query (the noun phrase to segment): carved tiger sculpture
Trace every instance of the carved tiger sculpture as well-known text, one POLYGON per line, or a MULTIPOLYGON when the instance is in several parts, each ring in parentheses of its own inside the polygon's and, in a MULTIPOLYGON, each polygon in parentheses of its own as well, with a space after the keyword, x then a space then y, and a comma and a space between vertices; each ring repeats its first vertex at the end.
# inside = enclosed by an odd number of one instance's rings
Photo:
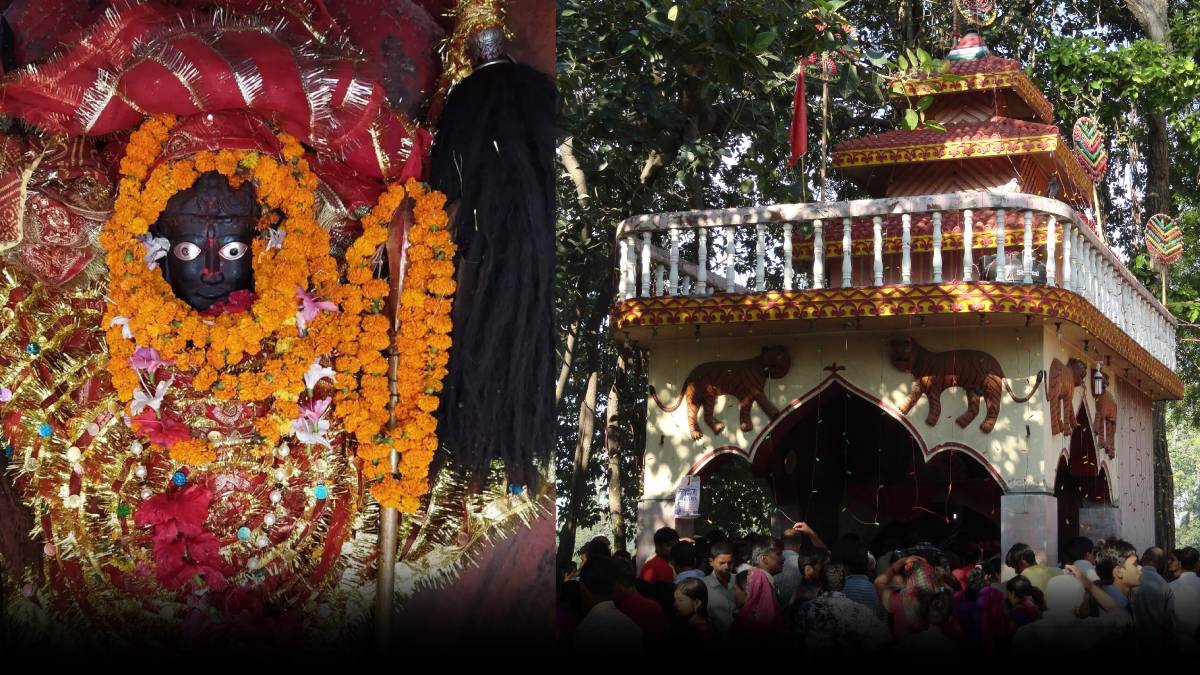
POLYGON ((1115 458, 1117 414, 1117 404, 1108 383, 1108 376, 1104 375, 1105 388, 1102 394, 1096 398, 1096 444, 1105 451, 1110 459, 1115 458))
POLYGON ((1062 434, 1070 436, 1077 425, 1076 414, 1073 404, 1074 390, 1085 382, 1088 366, 1082 361, 1071 357, 1065 365, 1056 358, 1052 360, 1047 378, 1047 399, 1050 409, 1052 435, 1062 434))
POLYGON ((670 405, 664 405, 659 399, 653 385, 650 389, 651 396, 660 409, 668 413, 675 411, 683 401, 687 400, 689 429, 694 440, 700 440, 703 436, 697 421, 698 410, 703 406, 705 422, 716 434, 722 434, 726 426, 715 418, 714 411, 716 400, 722 396, 733 396, 739 400, 739 429, 750 432, 753 428, 751 417, 752 406, 755 402, 770 419, 776 417, 780 411, 766 398, 765 389, 767 380, 785 377, 790 368, 790 355, 784 346, 763 347, 759 356, 744 360, 707 362, 696 366, 685 379, 679 399, 670 405))
POLYGON ((941 393, 947 389, 960 386, 966 392, 968 409, 955 420, 960 427, 966 428, 978 415, 980 397, 984 400, 987 413, 979 428, 984 434, 992 431, 998 418, 1003 391, 1007 390, 1015 402, 1025 403, 1034 395, 1045 374, 1040 370, 1035 383, 1026 397, 1017 397, 1007 380, 999 363, 993 356, 984 352, 971 350, 957 350, 934 352, 924 349, 912 338, 891 341, 891 363, 899 370, 912 373, 915 378, 912 392, 900 411, 906 416, 924 395, 928 397, 929 407, 926 424, 935 426, 941 414, 941 393))

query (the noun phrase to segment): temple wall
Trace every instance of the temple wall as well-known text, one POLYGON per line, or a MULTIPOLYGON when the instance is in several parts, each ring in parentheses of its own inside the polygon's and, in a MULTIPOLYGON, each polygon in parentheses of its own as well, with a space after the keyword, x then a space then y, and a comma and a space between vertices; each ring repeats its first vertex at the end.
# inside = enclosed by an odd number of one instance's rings
MULTIPOLYGON (((832 363, 845 368, 837 374, 867 398, 880 401, 897 416, 912 389, 913 375, 896 369, 890 362, 890 340, 912 335, 929 351, 967 349, 984 351, 995 357, 1018 395, 1026 395, 1043 365, 1042 328, 980 326, 967 317, 959 328, 869 331, 814 335, 715 337, 656 343, 650 357, 650 379, 664 405, 675 402, 686 377, 700 363, 754 358, 765 346, 784 345, 791 355, 791 368, 784 378, 767 382, 767 397, 781 410, 804 399, 829 377, 832 363)), ((979 430, 987 412, 981 401, 979 415, 964 430, 954 420, 968 408, 964 390, 955 387, 942 394, 942 415, 935 426, 925 424, 929 401, 924 396, 903 420, 929 454, 944 449, 966 450, 988 464, 1007 491, 1052 491, 1054 464, 1047 467, 1044 426, 1044 396, 1020 405, 1005 392, 996 425, 990 434, 979 430)), ((651 399, 648 404, 648 426, 643 495, 645 500, 671 499, 681 478, 697 468, 717 451, 735 449, 745 454, 755 452, 755 438, 768 427, 769 420, 757 404, 752 409, 753 430, 746 432, 738 429, 738 402, 727 395, 716 401, 715 417, 727 426, 723 434, 715 435, 698 412, 698 425, 704 436, 698 441, 691 440, 686 402, 673 412, 665 412, 651 399)))
POLYGON ((1152 404, 1149 397, 1124 381, 1119 379, 1116 392, 1118 397, 1118 418, 1116 458, 1113 463, 1118 465, 1109 474, 1116 477, 1117 485, 1113 485, 1113 494, 1121 508, 1121 536, 1142 551, 1154 543, 1154 517, 1152 404))

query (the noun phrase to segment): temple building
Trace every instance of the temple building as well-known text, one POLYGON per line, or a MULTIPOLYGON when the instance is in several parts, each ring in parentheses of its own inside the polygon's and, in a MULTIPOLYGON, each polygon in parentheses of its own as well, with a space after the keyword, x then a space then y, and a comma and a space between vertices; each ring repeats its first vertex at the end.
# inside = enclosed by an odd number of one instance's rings
POLYGON ((1026 542, 1047 565, 1059 562, 1059 546, 1072 536, 1120 536, 1142 549, 1153 543, 1152 401, 1181 398, 1185 386, 1175 372, 1175 319, 1106 244, 1094 218, 1093 183, 1054 121, 1052 106, 1015 61, 993 55, 971 34, 950 53, 950 69, 909 83, 897 98, 934 97, 925 115, 946 127, 893 131, 841 143, 832 151, 832 166, 872 196, 868 199, 656 214, 631 218, 618 227, 619 295, 612 321, 614 338, 648 351, 650 386, 638 553, 651 554, 650 534, 665 524, 690 532, 698 521, 675 515, 677 489, 698 477, 701 485, 724 462, 747 462, 776 503, 775 528, 806 520, 827 542, 854 531, 877 553, 926 541, 970 556, 1026 542))

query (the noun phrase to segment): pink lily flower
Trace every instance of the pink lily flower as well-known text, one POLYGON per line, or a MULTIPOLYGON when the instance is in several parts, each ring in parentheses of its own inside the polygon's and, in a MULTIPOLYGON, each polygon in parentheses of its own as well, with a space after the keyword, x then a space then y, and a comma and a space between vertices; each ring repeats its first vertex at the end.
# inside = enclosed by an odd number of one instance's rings
POLYGON ((307 322, 312 320, 318 315, 320 311, 338 311, 338 306, 334 303, 327 300, 320 300, 314 294, 307 291, 300 287, 297 287, 296 297, 301 301, 301 307, 297 314, 297 325, 300 331, 306 330, 307 322))
POLYGON ((137 370, 141 370, 153 374, 160 366, 173 364, 174 360, 168 361, 162 360, 156 349, 138 346, 129 360, 131 365, 137 370))
POLYGON ((330 428, 330 422, 323 418, 331 403, 331 399, 326 398, 315 401, 309 401, 301 406, 301 418, 292 421, 292 430, 300 442, 310 445, 321 445, 327 447, 331 447, 330 441, 326 436, 330 428))

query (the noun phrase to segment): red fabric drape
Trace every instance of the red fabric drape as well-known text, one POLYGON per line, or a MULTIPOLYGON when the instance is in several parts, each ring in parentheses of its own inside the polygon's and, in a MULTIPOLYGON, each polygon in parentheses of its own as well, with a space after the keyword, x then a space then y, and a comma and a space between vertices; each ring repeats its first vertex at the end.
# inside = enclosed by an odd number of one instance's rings
POLYGON ((804 86, 804 67, 802 63, 798 69, 796 86, 794 95, 793 112, 791 131, 791 153, 788 166, 793 166, 807 150, 807 116, 804 86))

